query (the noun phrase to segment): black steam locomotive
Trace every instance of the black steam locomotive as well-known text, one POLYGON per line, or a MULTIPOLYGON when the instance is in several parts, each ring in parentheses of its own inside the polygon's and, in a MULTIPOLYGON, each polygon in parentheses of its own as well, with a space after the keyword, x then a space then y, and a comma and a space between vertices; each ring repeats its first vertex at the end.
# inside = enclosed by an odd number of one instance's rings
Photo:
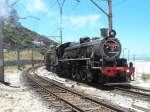
POLYGON ((89 37, 81 38, 79 43, 71 42, 64 43, 57 47, 52 47, 45 55, 45 64, 47 69, 57 73, 62 76, 69 77, 70 77, 75 80, 79 80, 83 82, 99 82, 103 83, 112 82, 126 82, 131 80, 131 76, 134 72, 135 71, 132 63, 131 62, 128 64, 126 59, 122 58, 120 58, 121 50, 121 45, 118 39, 116 38, 115 37, 116 33, 114 30, 108 33, 106 31, 102 33, 102 38, 94 38, 90 39, 89 37))

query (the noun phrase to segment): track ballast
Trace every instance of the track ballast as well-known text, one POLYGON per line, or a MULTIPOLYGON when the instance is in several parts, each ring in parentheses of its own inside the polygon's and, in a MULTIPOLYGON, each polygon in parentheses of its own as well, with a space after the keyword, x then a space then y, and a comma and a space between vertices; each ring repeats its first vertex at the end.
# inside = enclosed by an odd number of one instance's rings
POLYGON ((61 108, 61 112, 98 112, 102 111, 103 112, 121 112, 130 111, 129 109, 114 105, 111 104, 107 102, 103 101, 87 96, 86 96, 83 94, 78 93, 73 90, 66 87, 62 85, 61 84, 49 79, 42 77, 38 76, 35 72, 34 74, 34 69, 36 69, 37 68, 34 68, 30 69, 25 72, 24 73, 30 83, 34 89, 50 102, 55 107, 61 108))

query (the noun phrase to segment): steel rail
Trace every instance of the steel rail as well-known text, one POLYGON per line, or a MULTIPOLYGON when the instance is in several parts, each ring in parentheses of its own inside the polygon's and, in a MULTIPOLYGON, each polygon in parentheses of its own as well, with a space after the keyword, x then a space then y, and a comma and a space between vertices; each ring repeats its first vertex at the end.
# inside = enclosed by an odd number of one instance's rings
MULTIPOLYGON (((98 100, 98 99, 83 95, 63 86, 63 85, 59 83, 46 78, 41 77, 34 73, 32 74, 28 73, 31 71, 33 71, 34 67, 33 69, 27 70, 27 72, 25 73, 28 78, 29 79, 40 88, 42 88, 42 90, 43 90, 47 93, 52 94, 50 95, 54 96, 61 101, 67 104, 68 104, 69 108, 70 106, 72 110, 83 112, 96 110, 100 110, 104 108, 106 108, 103 110, 108 110, 120 112, 130 111, 131 110, 123 107, 113 105, 107 102, 98 100), (88 103, 93 104, 92 108, 88 107, 84 108, 83 104, 79 105, 78 104, 74 104, 70 101, 66 101, 68 100, 64 98, 59 96, 59 92, 58 90, 57 95, 54 91, 50 90, 47 87, 52 87, 50 86, 55 86, 57 87, 53 89, 59 89, 65 91, 63 90, 67 91, 66 94, 66 96, 68 92, 75 96, 78 96, 74 99, 79 98, 80 98, 80 100, 85 102, 88 103), (98 105, 100 106, 97 106, 98 105)), ((69 93, 68 95, 70 95, 69 93)), ((71 96, 70 98, 72 98, 71 96)))
POLYGON ((40 88, 42 88, 47 92, 58 98, 58 99, 63 101, 64 102, 68 104, 72 107, 81 112, 85 112, 83 111, 79 108, 78 107, 73 105, 67 101, 61 98, 57 95, 52 92, 51 92, 48 90, 46 90, 48 89, 42 86, 37 82, 30 78, 33 82, 37 84, 40 88))
POLYGON ((131 85, 128 85, 130 86, 126 86, 128 87, 139 90, 147 92, 150 92, 150 89, 148 89, 144 88, 131 85))
MULTIPOLYGON (((29 79, 31 80, 35 83, 41 88, 43 88, 42 91, 44 89, 46 91, 56 97, 58 98, 56 99, 60 99, 59 100, 64 102, 71 106, 73 110, 81 112, 86 112, 86 111, 78 107, 80 106, 76 105, 78 106, 74 105, 66 100, 60 97, 54 93, 50 91, 45 87, 42 86, 41 84, 30 77, 27 78, 31 78, 29 79)), ((40 77, 39 77, 39 78, 43 79, 40 77)))
MULTIPOLYGON (((89 100, 93 101, 94 102, 104 106, 105 107, 109 108, 115 111, 120 112, 130 111, 131 110, 123 107, 117 106, 119 107, 117 107, 110 103, 106 101, 95 98, 88 96, 84 96, 84 95, 80 93, 70 89, 54 81, 43 77, 43 79, 44 79, 51 82, 55 85, 61 87, 59 88, 65 89, 65 90, 77 95, 78 95, 83 98, 89 100)), ((38 76, 38 77, 42 78, 39 76, 38 76)))
MULTIPOLYGON (((115 87, 115 89, 127 92, 140 95, 147 97, 150 97, 150 94, 144 93, 145 90, 143 89, 135 88, 131 88, 127 89, 122 87, 115 87), (144 92, 139 92, 142 91, 144 92)), ((148 92, 150 92, 149 90, 148 92)))

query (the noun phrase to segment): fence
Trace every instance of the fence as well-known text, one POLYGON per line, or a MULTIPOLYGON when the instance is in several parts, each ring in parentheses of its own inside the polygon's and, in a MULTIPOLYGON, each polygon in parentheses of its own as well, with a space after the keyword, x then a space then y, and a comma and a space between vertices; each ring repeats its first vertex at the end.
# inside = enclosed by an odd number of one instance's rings
POLYGON ((136 67, 135 73, 138 74, 150 74, 150 61, 136 61, 135 64, 135 69, 136 67))
POLYGON ((4 61, 4 66, 14 66, 19 65, 17 66, 25 65, 34 64, 43 63, 43 60, 22 60, 16 61, 18 60, 13 60, 11 61, 4 61))
POLYGON ((14 66, 18 65, 18 67, 22 65, 32 64, 32 65, 40 63, 42 63, 44 58, 43 58, 44 56, 40 53, 40 49, 35 48, 31 48, 29 49, 22 49, 24 50, 18 49, 14 49, 4 50, 4 66, 14 66))

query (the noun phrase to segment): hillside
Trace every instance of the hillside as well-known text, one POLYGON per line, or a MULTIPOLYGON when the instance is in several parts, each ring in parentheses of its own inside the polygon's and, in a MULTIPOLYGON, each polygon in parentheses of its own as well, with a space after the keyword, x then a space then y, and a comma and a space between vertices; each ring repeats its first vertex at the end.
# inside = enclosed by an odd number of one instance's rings
POLYGON ((58 44, 52 40, 51 40, 44 36, 37 34, 37 33, 30 30, 26 28, 21 25, 20 24, 18 28, 16 25, 10 24, 5 24, 4 29, 4 48, 11 49, 16 48, 16 47, 21 49, 30 48, 33 46, 33 41, 38 41, 36 42, 42 41, 43 45, 43 47, 47 48, 49 45, 54 44, 58 44))

